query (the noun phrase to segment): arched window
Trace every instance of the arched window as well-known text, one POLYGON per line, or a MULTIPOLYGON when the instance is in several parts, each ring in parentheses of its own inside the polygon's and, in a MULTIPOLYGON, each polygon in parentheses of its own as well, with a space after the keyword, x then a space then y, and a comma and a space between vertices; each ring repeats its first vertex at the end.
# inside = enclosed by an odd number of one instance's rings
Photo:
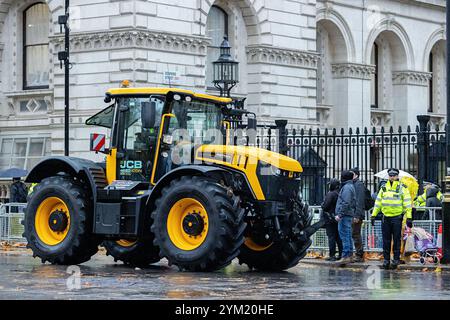
POLYGON ((211 44, 208 48, 207 59, 207 63, 206 86, 209 88, 213 88, 213 70, 212 63, 218 59, 220 54, 220 46, 225 36, 229 37, 228 36, 228 14, 224 10, 217 6, 212 6, 210 11, 208 15, 207 22, 206 33, 207 37, 211 38, 211 44))
POLYGON ((378 46, 375 42, 373 46, 372 53, 371 64, 375 66, 375 72, 372 76, 371 87, 371 107, 374 108, 378 108, 379 100, 379 50, 378 46))
POLYGON ((25 10, 23 16, 23 85, 24 89, 41 89, 49 87, 49 71, 50 67, 49 56, 49 11, 48 6, 44 3, 36 3, 25 10))
POLYGON ((446 44, 444 40, 439 40, 433 47, 429 55, 428 60, 428 65, 427 70, 430 74, 428 85, 428 104, 427 109, 429 113, 441 114, 445 113, 446 107, 446 78, 447 80, 446 71, 446 44))

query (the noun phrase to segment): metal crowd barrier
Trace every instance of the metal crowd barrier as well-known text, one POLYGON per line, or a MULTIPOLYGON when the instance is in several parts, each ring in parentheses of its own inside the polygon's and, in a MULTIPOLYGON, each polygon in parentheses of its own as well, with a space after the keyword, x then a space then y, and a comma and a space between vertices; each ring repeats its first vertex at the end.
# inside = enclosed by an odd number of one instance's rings
MULTIPOLYGON (((24 209, 27 204, 13 203, 0 204, 0 241, 20 243, 26 242, 22 235, 24 227, 21 223, 24 216, 24 209)), ((362 227, 362 231, 364 246, 366 252, 382 252, 382 241, 381 220, 376 220, 374 228, 370 225, 370 220, 371 211, 366 212, 366 218, 362 227)), ((423 208, 429 211, 429 220, 414 220, 414 226, 423 228, 432 235, 436 241, 439 226, 442 222, 435 217, 443 208, 423 208)), ((328 238, 324 227, 312 236, 313 243, 310 250, 323 252, 328 251, 328 238)), ((310 209, 313 215, 313 223, 319 221, 322 211, 321 207, 310 206, 310 209)))
MULTIPOLYGON (((372 210, 366 212, 366 217, 362 226, 362 235, 365 252, 382 252, 382 235, 381 220, 375 220, 375 227, 371 227, 370 218, 372 210)), ((436 242, 439 226, 443 222, 435 218, 437 217, 442 210, 442 208, 424 208, 420 209, 423 211, 427 210, 429 219, 425 220, 414 220, 414 226, 422 228, 432 235, 436 242)), ((321 228, 317 233, 312 236, 313 243, 310 250, 322 252, 328 251, 328 240, 325 228, 321 228)), ((310 207, 314 215, 313 223, 319 221, 322 211, 321 207, 310 207)))
POLYGON ((5 204, 0 204, 0 241, 5 242, 13 242, 17 243, 26 242, 22 235, 24 231, 24 227, 21 223, 24 217, 24 209, 27 204, 17 203, 9 203, 5 204))

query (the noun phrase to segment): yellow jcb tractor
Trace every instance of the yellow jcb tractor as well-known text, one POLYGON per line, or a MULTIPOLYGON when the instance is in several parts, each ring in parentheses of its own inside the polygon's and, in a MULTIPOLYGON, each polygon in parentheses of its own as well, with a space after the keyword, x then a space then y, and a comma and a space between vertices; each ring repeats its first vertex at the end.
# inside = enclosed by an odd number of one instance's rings
MULTIPOLYGON (((24 219, 25 235, 34 256, 53 264, 78 264, 88 261, 97 251, 101 242, 113 258, 133 266, 145 267, 164 258, 182 270, 195 271, 213 271, 228 265, 236 257, 251 268, 269 271, 279 271, 294 267, 304 256, 311 243, 309 227, 312 219, 299 193, 301 166, 299 162, 286 156, 254 147, 236 146, 230 143, 230 129, 236 120, 249 112, 234 106, 231 99, 195 93, 187 90, 162 88, 121 88, 108 90, 104 101, 110 105, 86 121, 86 125, 99 126, 110 129, 109 146, 105 147, 106 136, 95 134, 91 136, 91 151, 106 153, 106 162, 102 163, 71 157, 55 156, 44 159, 33 168, 26 179, 27 183, 38 183, 29 197, 24 219), (215 134, 209 132, 220 132, 225 140, 215 134)), ((255 129, 256 120, 249 116, 248 124, 240 124, 255 129)))

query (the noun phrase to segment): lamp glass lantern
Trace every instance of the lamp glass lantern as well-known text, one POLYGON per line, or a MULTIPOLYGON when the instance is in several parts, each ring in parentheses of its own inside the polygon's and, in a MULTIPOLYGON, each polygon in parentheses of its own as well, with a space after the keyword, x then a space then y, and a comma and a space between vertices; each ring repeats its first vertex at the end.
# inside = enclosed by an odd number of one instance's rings
POLYGON ((213 82, 215 87, 220 91, 221 96, 227 95, 226 96, 230 97, 231 89, 235 87, 239 82, 239 63, 232 58, 231 53, 231 47, 226 36, 224 39, 220 47, 220 56, 218 60, 213 63, 213 70, 214 78, 213 82))

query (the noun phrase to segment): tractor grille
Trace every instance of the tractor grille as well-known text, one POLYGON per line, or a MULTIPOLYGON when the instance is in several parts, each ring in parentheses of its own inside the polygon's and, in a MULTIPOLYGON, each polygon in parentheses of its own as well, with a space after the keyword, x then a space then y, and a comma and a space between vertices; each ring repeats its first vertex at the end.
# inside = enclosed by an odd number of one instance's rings
POLYGON ((107 186, 107 182, 106 178, 105 173, 102 168, 89 168, 89 170, 93 178, 97 188, 104 188, 107 186))

